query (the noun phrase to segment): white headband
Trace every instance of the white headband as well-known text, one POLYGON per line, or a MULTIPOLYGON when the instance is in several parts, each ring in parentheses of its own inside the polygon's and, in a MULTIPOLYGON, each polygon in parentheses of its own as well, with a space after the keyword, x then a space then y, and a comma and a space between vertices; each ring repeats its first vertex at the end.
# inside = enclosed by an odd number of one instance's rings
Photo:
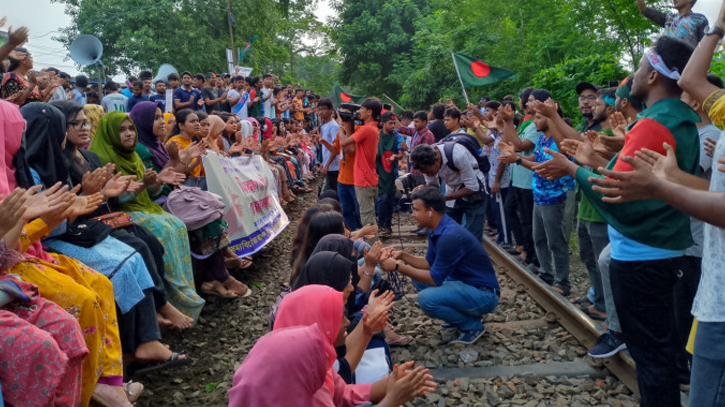
POLYGON ((676 81, 680 79, 681 76, 679 72, 676 68, 669 68, 664 62, 659 54, 655 50, 651 48, 645 52, 647 58, 652 67, 658 72, 668 78, 676 81))

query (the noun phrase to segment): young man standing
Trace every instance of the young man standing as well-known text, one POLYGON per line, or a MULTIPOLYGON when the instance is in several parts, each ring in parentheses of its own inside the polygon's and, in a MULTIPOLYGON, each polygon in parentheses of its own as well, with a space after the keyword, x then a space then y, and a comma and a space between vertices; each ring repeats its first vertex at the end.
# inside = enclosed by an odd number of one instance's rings
POLYGON ((590 130, 597 131, 601 130, 600 122, 597 121, 594 116, 594 109, 597 102, 599 88, 594 84, 587 82, 581 82, 576 87, 576 91, 579 97, 579 109, 584 119, 584 120, 577 129, 580 134, 585 133, 590 130))
POLYGON ((143 94, 150 100, 150 96, 156 95, 152 88, 152 84, 153 74, 149 71, 142 71, 139 73, 139 77, 142 82, 143 86, 143 94))
POLYGON ((76 80, 75 87, 72 92, 72 98, 71 100, 76 102, 82 105, 86 105, 86 98, 85 93, 88 86, 88 78, 84 75, 79 75, 75 78, 76 80))
POLYGON ((421 309, 426 315, 446 321, 442 328, 456 328, 463 333, 451 343, 471 344, 478 340, 483 334, 485 330, 481 320, 484 315, 493 312, 500 300, 499 286, 492 263, 480 240, 458 223, 445 214, 447 203, 437 188, 425 187, 412 194, 413 206, 412 216, 420 228, 428 228, 428 247, 425 257, 420 257, 401 251, 394 252, 392 257, 380 264, 385 271, 396 271, 411 278, 413 284, 419 291, 418 300, 421 309))
POLYGON ((248 112, 249 117, 255 118, 261 116, 262 116, 262 91, 261 91, 263 84, 258 76, 248 78, 248 83, 250 87, 249 93, 248 112))
POLYGON ((132 89, 133 93, 132 97, 128 99, 127 106, 127 111, 130 112, 136 104, 140 102, 149 100, 148 96, 143 94, 143 82, 137 80, 133 85, 132 89))
POLYGON ((178 74, 176 73, 172 73, 167 76, 169 86, 171 89, 172 94, 179 88, 180 82, 180 78, 178 74))
POLYGON ((299 88, 295 90, 294 97, 292 101, 293 105, 291 109, 292 116, 295 120, 302 121, 304 120, 304 89, 299 88))
MULTIPOLYGON (((375 161, 378 150, 379 135, 378 122, 382 109, 382 104, 379 99, 372 97, 364 100, 359 110, 360 118, 365 124, 356 131, 351 136, 346 128, 342 127, 340 134, 340 146, 344 148, 354 144, 356 148, 354 167, 354 173, 355 191, 360 210, 361 222, 365 225, 376 223, 375 212, 375 202, 377 195, 378 176, 375 169, 375 161)), ((301 105, 303 92, 300 88, 297 94, 301 97, 295 99, 301 105)))
POLYGON ((166 83, 162 79, 156 80, 155 87, 156 93, 148 98, 149 100, 157 103, 163 112, 166 112, 166 83))
POLYGON ((330 190, 337 191, 337 181, 339 174, 339 155, 333 145, 337 136, 339 129, 339 125, 332 118, 334 107, 331 99, 322 99, 319 104, 317 111, 321 122, 320 131, 322 150, 322 161, 323 167, 320 174, 326 177, 325 190, 330 190))
MULTIPOLYGON (((570 176, 554 180, 545 178, 537 173, 533 173, 533 196, 534 200, 533 219, 533 238, 538 260, 540 264, 540 275, 543 280, 553 286, 554 290, 563 295, 568 295, 571 289, 569 278, 569 237, 566 232, 565 209, 569 200, 574 200, 575 180, 570 176)), ((540 135, 535 146, 534 154, 529 156, 522 156, 516 153, 516 148, 512 145, 501 146, 504 154, 498 159, 505 163, 521 165, 531 170, 538 163, 542 163, 550 159, 551 155, 546 150, 559 151, 553 135, 553 128, 549 123, 550 119, 539 113, 534 116, 534 124, 540 135)), ((535 89, 530 96, 530 102, 550 99, 551 95, 548 91, 541 89, 535 89)), ((560 111, 559 116, 564 115, 560 111)))
POLYGON ((193 78, 190 72, 187 71, 182 73, 181 78, 183 86, 176 89, 173 93, 174 106, 176 111, 186 108, 194 110, 198 110, 198 105, 199 97, 198 90, 193 87, 192 84, 193 78))
POLYGON ((208 113, 215 114, 221 111, 221 104, 222 100, 226 99, 226 92, 220 94, 216 86, 217 77, 214 73, 209 72, 206 76, 206 80, 202 91, 202 95, 208 113))
POLYGON ((274 110, 272 107, 272 102, 274 97, 273 92, 273 88, 274 88, 272 76, 271 74, 264 74, 262 77, 263 86, 261 90, 262 92, 263 112, 263 116, 272 119, 276 117, 274 110))
POLYGON ((444 115, 446 111, 446 106, 441 103, 437 103, 432 106, 429 116, 428 127, 434 135, 436 142, 439 141, 450 133, 450 130, 447 129, 444 123, 444 115))
MULTIPOLYGON (((421 111, 414 113, 412 123, 414 127, 401 126, 396 129, 400 134, 407 136, 406 144, 407 144, 411 153, 418 145, 431 145, 435 143, 435 138, 433 134, 427 126, 428 118, 426 112, 421 111)), ((408 152, 408 168, 411 173, 416 174, 422 174, 418 170, 411 168, 410 155, 408 152)))
POLYGON ((110 80, 103 86, 107 93, 105 97, 103 98, 101 103, 103 108, 106 113, 113 111, 127 112, 127 108, 128 98, 123 95, 119 93, 118 84, 110 80))
POLYGON ((378 196, 376 201, 377 207, 379 235, 382 239, 392 236, 392 219, 394 207, 395 189, 395 182, 397 170, 397 162, 402 156, 396 136, 395 127, 400 125, 395 115, 390 112, 382 113, 382 127, 380 134, 376 159, 376 171, 379 177, 378 184, 378 196))
POLYGON ((653 9, 647 6, 644 0, 637 0, 637 5, 642 15, 657 25, 664 27, 664 35, 678 39, 686 42, 692 46, 696 47, 705 34, 705 30, 708 26, 708 20, 703 14, 693 13, 692 9, 697 0, 672 0, 673 6, 677 11, 677 13, 668 13, 653 9))
MULTIPOLYGON (((603 200, 603 195, 593 188, 591 180, 600 177, 571 161, 561 154, 552 151, 551 169, 575 175, 582 191, 609 224, 609 236, 611 245, 610 280, 624 341, 637 366, 637 376, 643 407, 680 407, 680 397, 676 359, 680 348, 675 332, 673 289, 676 279, 679 260, 693 243, 690 231, 690 219, 684 213, 662 201, 653 199, 615 204, 603 200)), ((677 167, 688 174, 696 174, 699 168, 698 153, 700 147, 696 124, 700 120, 696 113, 680 99, 682 91, 677 82, 693 52, 692 46, 679 40, 663 36, 643 56, 633 81, 631 96, 643 101, 647 107, 629 127, 622 151, 609 162, 587 151, 577 151, 576 158, 580 163, 597 168, 603 167, 620 173, 633 171, 630 157, 634 157, 636 152, 648 149, 663 155, 673 155, 677 167), (666 151, 665 143, 670 145, 674 151, 666 151)), ((607 184, 607 180, 599 179, 596 184, 607 184)), ((647 195, 649 189, 643 188, 640 194, 647 195)))
POLYGON ((223 96, 222 100, 220 100, 219 105, 219 112, 231 112, 230 106, 227 101, 227 96, 230 89, 232 88, 225 84, 226 79, 220 75, 215 78, 215 83, 216 91, 218 95, 223 96))

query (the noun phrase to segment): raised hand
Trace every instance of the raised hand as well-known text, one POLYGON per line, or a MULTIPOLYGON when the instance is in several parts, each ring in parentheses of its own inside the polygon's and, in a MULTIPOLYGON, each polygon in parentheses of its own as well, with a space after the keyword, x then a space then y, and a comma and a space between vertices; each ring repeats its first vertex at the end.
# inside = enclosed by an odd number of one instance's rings
MULTIPOLYGON (((611 158, 615 154, 622 150, 625 141, 624 136, 608 136, 605 134, 600 134, 598 138, 599 142, 610 154, 608 154, 604 157, 611 158)), ((599 150, 597 152, 601 154, 599 150)))
POLYGON ((145 171, 143 175, 142 180, 144 186, 147 187, 157 184, 157 176, 158 174, 153 170, 149 168, 145 171))
POLYGON ((378 232, 378 225, 368 224, 362 227, 359 231, 359 236, 366 238, 370 238, 375 236, 374 235, 378 232))
POLYGON ((611 130, 614 136, 623 138, 626 131, 627 126, 631 123, 621 112, 614 112, 608 119, 611 130))
POLYGON ((515 115, 515 113, 511 106, 511 105, 506 104, 508 105, 502 106, 500 106, 497 113, 497 118, 504 122, 513 122, 515 115))
POLYGON ((5 234, 16 226, 22 219, 22 214, 26 211, 27 207, 25 203, 27 199, 25 190, 21 188, 15 188, 6 198, 0 195, 0 199, 4 199, 0 203, 0 238, 6 235, 5 234))
POLYGON ((549 180, 557 179, 569 174, 569 165, 576 165, 569 160, 566 155, 560 153, 547 148, 543 150, 548 154, 552 156, 552 158, 542 163, 535 165, 531 168, 542 177, 549 180))
POLYGON ((8 33, 9 38, 8 41, 12 44, 14 48, 18 47, 28 41, 29 31, 27 27, 23 26, 14 31, 12 27, 9 28, 8 33))
POLYGON ((26 200, 24 204, 28 207, 22 215, 23 221, 27 222, 38 217, 40 217, 65 205, 71 198, 67 196, 68 186, 62 186, 59 182, 40 193, 41 186, 40 185, 29 188, 25 193, 26 200))
POLYGON ((110 198, 115 198, 126 192, 131 182, 137 177, 133 176, 123 176, 123 174, 119 172, 111 177, 107 182, 104 187, 102 191, 103 196, 107 199, 110 198))
POLYGON ((72 220, 80 216, 89 214, 95 211, 104 200, 102 193, 96 193, 91 195, 87 195, 75 196, 70 206, 65 211, 64 215, 72 220))
POLYGON ((173 171, 170 167, 166 167, 160 172, 158 174, 156 178, 158 182, 159 182, 176 186, 180 185, 186 179, 186 175, 173 171))
POLYGON ((165 147, 172 161, 175 161, 180 160, 180 153, 177 141, 173 140, 165 145, 165 147))
POLYGON ((429 370, 421 366, 409 371, 415 362, 411 361, 405 363, 400 366, 395 366, 393 371, 389 377, 386 395, 382 401, 378 404, 378 407, 396 407, 404 404, 419 396, 435 391, 437 384, 433 381, 433 377, 429 374, 429 370))
POLYGON ((638 157, 620 156, 619 159, 631 165, 634 170, 625 172, 617 171, 611 171, 600 167, 599 172, 608 178, 589 177, 589 181, 596 185, 592 189, 605 195, 602 199, 603 202, 612 203, 620 203, 653 198, 654 185, 658 182, 658 178, 647 163, 642 159, 638 157))
POLYGON ((366 264, 374 267, 376 265, 380 262, 382 245, 382 241, 376 241, 370 248, 365 250, 364 256, 366 264))
POLYGON ((503 155, 498 156, 498 160, 503 163, 508 164, 515 163, 518 158, 515 147, 511 143, 503 142, 499 142, 499 148, 503 155))
POLYGON ((106 173, 107 175, 106 169, 102 167, 103 168, 98 168, 91 172, 87 172, 83 175, 81 183, 82 190, 83 194, 87 195, 91 195, 101 191, 103 187, 107 182, 106 173))
POLYGON ((706 139, 704 143, 704 149, 708 157, 712 158, 714 157, 714 153, 717 142, 717 141, 709 137, 706 137, 706 139))
POLYGON ((537 100, 529 103, 536 113, 540 114, 548 118, 553 118, 558 117, 558 104, 549 97, 545 102, 541 102, 537 100))
POLYGON ((573 151, 574 154, 568 154, 574 157, 577 161, 583 165, 594 165, 596 158, 596 154, 592 142, 588 138, 584 137, 581 141, 576 140, 566 139, 561 142, 562 150, 573 151))
POLYGON ((645 148, 635 152, 636 157, 642 160, 641 164, 649 169, 658 177, 665 180, 675 181, 677 173, 681 172, 678 166, 674 149, 669 143, 662 143, 666 151, 666 155, 663 155, 655 151, 645 148))

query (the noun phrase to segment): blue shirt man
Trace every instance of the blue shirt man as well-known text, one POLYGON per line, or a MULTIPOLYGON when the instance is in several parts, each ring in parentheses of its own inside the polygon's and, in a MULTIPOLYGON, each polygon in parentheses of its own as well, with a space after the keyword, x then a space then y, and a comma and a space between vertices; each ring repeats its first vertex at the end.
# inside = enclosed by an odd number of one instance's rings
POLYGON ((436 187, 424 187, 412 195, 413 207, 412 215, 419 228, 427 227, 431 230, 428 236, 428 249, 425 257, 418 257, 402 251, 397 251, 380 265, 387 271, 396 271, 411 278, 415 287, 419 290, 418 299, 421 310, 427 315, 446 321, 443 328, 457 328, 463 333, 453 342, 470 344, 479 339, 485 330, 480 318, 493 311, 499 303, 499 286, 491 260, 478 239, 463 226, 445 214, 445 199, 436 187))

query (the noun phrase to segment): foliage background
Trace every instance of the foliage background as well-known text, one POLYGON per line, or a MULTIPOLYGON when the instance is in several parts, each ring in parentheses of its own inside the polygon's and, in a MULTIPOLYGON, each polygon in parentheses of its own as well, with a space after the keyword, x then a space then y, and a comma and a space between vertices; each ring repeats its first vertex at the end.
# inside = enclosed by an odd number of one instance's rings
MULTIPOLYGON (((474 102, 484 95, 497 99, 528 86, 544 87, 552 91, 569 115, 575 112, 574 85, 584 79, 601 85, 620 80, 635 69, 644 48, 660 30, 639 14, 635 0, 603 0, 594 2, 571 0, 330 0, 336 14, 326 26, 313 16, 318 0, 231 0, 235 46, 242 47, 253 34, 260 36, 242 65, 254 68, 256 74, 271 72, 280 76, 284 83, 298 82, 320 94, 327 94, 337 81, 350 93, 381 96, 385 93, 410 110, 425 109, 433 103, 451 98, 460 106, 464 101, 450 55, 451 51, 464 51, 493 65, 516 71, 518 76, 483 88, 468 89, 469 98, 474 102)), ((114 73, 133 73, 145 68, 154 71, 162 63, 170 63, 179 69, 195 72, 226 71, 224 51, 230 45, 226 0, 53 0, 64 4, 75 24, 64 29, 59 39, 68 46, 78 34, 95 34, 104 44, 104 60, 114 73)), ((725 73, 725 60, 718 58, 712 70, 725 73)), ((647 4, 664 9, 670 2, 649 0, 647 4)))

